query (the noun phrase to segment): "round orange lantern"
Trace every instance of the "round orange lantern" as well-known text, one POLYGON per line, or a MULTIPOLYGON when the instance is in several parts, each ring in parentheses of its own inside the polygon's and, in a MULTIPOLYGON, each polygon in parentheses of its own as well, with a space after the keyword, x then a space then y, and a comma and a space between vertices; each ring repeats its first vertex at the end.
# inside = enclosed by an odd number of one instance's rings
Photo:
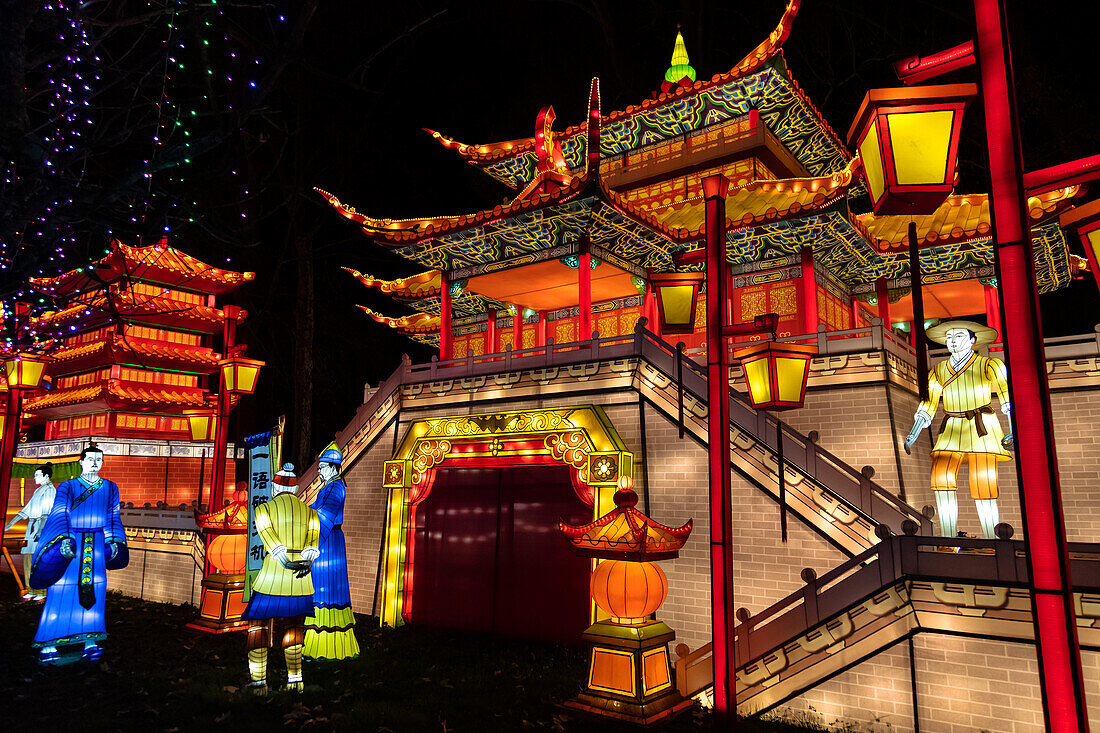
POLYGON ((647 621, 646 617, 657 610, 668 596, 668 579, 657 563, 617 560, 605 560, 599 564, 592 575, 590 588, 592 598, 599 607, 611 615, 614 622, 624 624, 638 624, 647 621))
POLYGON ((208 549, 208 553, 211 564, 222 573, 233 575, 243 573, 245 568, 246 534, 221 534, 212 538, 208 549))

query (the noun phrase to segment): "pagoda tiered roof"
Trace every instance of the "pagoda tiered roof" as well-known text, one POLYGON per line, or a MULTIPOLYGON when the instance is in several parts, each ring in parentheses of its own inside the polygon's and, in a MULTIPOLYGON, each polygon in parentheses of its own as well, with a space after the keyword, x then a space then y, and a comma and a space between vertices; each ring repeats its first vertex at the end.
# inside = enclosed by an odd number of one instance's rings
POLYGON ((105 339, 61 348, 51 354, 52 360, 48 368, 52 373, 73 373, 100 366, 112 364, 132 364, 149 369, 171 369, 199 374, 212 374, 218 370, 218 362, 221 356, 209 348, 178 345, 115 334, 105 339))
POLYGON ((361 310, 377 322, 388 326, 406 335, 421 334, 438 332, 440 328, 440 318, 436 316, 431 316, 425 313, 418 313, 397 318, 391 318, 378 313, 365 306, 357 305, 361 310))
POLYGON ((71 415, 73 406, 79 405, 87 411, 128 409, 149 410, 179 414, 185 409, 209 407, 205 390, 197 388, 190 389, 186 388, 157 386, 141 386, 116 379, 108 379, 97 383, 64 389, 51 390, 31 398, 24 403, 25 410, 39 418, 49 419, 71 415))
POLYGON ((244 283, 254 279, 255 273, 234 271, 213 267, 168 245, 165 239, 156 244, 144 247, 132 247, 112 239, 110 252, 106 256, 86 267, 77 268, 52 278, 31 278, 29 283, 39 291, 57 298, 62 298, 100 288, 103 284, 126 278, 165 285, 173 288, 212 294, 230 293, 244 283))
POLYGON ((341 268, 350 274, 366 287, 376 289, 383 293, 402 299, 417 300, 438 296, 442 285, 442 273, 439 269, 431 270, 406 277, 392 280, 382 280, 369 275, 365 275, 350 267, 341 268))
MULTIPOLYGON (((671 90, 601 117, 600 153, 603 160, 702 129, 722 125, 755 109, 812 176, 830 174, 844 168, 850 158, 845 144, 805 95, 787 68, 782 51, 801 1, 790 0, 776 28, 730 70, 671 90)), ((427 130, 437 140, 512 189, 521 189, 536 175, 535 137, 478 145, 465 145, 435 131, 427 130)), ((582 167, 587 153, 586 124, 568 127, 560 136, 565 161, 572 170, 582 167)))
POLYGON ((692 520, 677 529, 657 522, 636 508, 638 497, 632 489, 619 489, 614 496, 615 508, 590 524, 575 526, 559 521, 559 529, 571 543, 583 555, 608 559, 656 560, 675 556, 687 540, 692 530, 692 520))
MULTIPOLYGON (((135 294, 130 290, 111 289, 109 295, 101 291, 88 296, 82 296, 68 307, 31 319, 31 326, 41 334, 55 332, 62 335, 96 329, 119 320, 140 322, 167 328, 174 328, 205 333, 214 333, 222 328, 225 321, 225 312, 217 307, 184 303, 165 295, 147 296, 135 294)), ((237 321, 242 322, 248 313, 242 309, 238 312, 237 321)))

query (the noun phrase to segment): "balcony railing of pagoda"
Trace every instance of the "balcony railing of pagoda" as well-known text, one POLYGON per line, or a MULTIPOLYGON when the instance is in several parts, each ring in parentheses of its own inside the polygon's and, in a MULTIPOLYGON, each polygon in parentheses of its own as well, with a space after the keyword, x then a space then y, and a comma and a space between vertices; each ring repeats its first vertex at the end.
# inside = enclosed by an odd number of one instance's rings
MULTIPOLYGON (((753 616, 739 608, 735 636, 737 665, 742 669, 864 602, 886 604, 891 602, 891 594, 882 592, 903 580, 1025 588, 1028 582, 1027 560, 1022 541, 887 535, 883 541, 819 577, 810 569, 803 571, 804 587, 753 616)), ((1095 593, 1100 589, 1100 543, 1069 543, 1075 592, 1095 593)), ((677 679, 686 681, 679 691, 686 696, 692 696, 713 683, 709 644, 681 656, 677 663, 677 679)))
MULTIPOLYGON (((590 341, 556 344, 549 340, 548 345, 518 350, 507 349, 502 354, 468 355, 464 358, 440 361, 435 357, 427 364, 413 364, 405 357, 397 370, 373 392, 344 433, 350 437, 360 429, 362 421, 370 419, 402 385, 418 384, 480 376, 635 358, 643 359, 677 386, 679 391, 690 393, 697 403, 705 404, 707 399, 706 370, 639 324, 633 334, 603 337, 596 333, 590 341)), ((885 523, 898 533, 905 518, 915 520, 923 533, 931 533, 931 522, 920 513, 872 480, 874 472, 867 467, 858 471, 816 444, 813 436, 806 436, 783 424, 783 452, 786 469, 799 471, 811 480, 877 523, 885 523)), ((767 412, 754 410, 742 394, 731 388, 729 393, 731 424, 765 446, 770 451, 776 451, 778 430, 775 417, 767 412)), ((310 487, 315 478, 315 465, 302 475, 302 485, 310 487)))

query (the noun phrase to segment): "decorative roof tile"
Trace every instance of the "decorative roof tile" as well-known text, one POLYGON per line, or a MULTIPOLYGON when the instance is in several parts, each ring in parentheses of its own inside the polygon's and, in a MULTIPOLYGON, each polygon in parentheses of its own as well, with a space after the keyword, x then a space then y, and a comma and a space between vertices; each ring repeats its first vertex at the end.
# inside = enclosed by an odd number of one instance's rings
MULTIPOLYGON (((908 226, 911 220, 917 224, 918 243, 923 246, 948 244, 991 235, 991 220, 988 195, 984 194, 952 195, 930 215, 907 216, 899 215, 876 216, 868 213, 854 217, 857 229, 880 253, 908 249, 908 226)), ((1067 208, 1072 199, 1084 193, 1082 186, 1078 185, 1030 196, 1027 201, 1029 217, 1034 224, 1067 208)))
POLYGON ((440 328, 440 318, 423 313, 418 313, 398 318, 391 318, 378 313, 365 306, 357 305, 364 312, 377 322, 388 326, 405 334, 415 334, 437 332, 440 328))
POLYGON ((614 494, 616 508, 595 521, 585 525, 575 526, 559 521, 559 529, 578 550, 586 555, 611 559, 617 558, 641 560, 661 559, 674 556, 684 545, 692 530, 692 520, 677 528, 668 527, 655 521, 636 509, 637 495, 632 489, 621 489, 614 494))
POLYGON ((404 278, 392 280, 381 280, 369 275, 365 275, 352 268, 341 267, 368 288, 375 288, 386 294, 409 299, 421 299, 439 295, 442 284, 442 272, 437 269, 424 272, 404 278))

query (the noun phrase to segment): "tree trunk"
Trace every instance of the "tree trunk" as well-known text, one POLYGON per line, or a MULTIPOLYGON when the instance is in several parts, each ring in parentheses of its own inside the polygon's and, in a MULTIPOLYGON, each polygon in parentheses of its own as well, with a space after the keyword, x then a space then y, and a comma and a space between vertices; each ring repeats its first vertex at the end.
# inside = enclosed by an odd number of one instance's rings
POLYGON ((294 415, 296 423, 297 446, 295 452, 299 472, 312 463, 311 437, 314 358, 314 257, 312 237, 300 236, 295 239, 298 281, 294 328, 295 368, 293 377, 294 391, 294 415))

